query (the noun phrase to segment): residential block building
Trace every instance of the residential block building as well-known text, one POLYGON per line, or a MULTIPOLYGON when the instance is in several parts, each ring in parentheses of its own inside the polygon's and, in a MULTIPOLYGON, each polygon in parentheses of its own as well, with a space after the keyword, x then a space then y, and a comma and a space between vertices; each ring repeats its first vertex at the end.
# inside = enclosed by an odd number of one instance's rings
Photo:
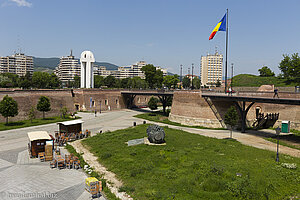
POLYGON ((24 76, 27 74, 25 73, 30 73, 32 76, 33 70, 33 57, 24 55, 23 53, 17 53, 13 55, 5 57, 0 57, 0 73, 11 73, 16 74, 19 76, 24 76))
POLYGON ((210 55, 204 56, 201 57, 201 84, 202 86, 206 85, 207 86, 211 86, 216 85, 216 84, 219 80, 221 84, 222 80, 223 62, 223 55, 216 52, 214 55, 210 55))
POLYGON ((70 56, 62 57, 61 58, 59 63, 54 72, 58 77, 60 81, 61 81, 63 85, 67 83, 69 81, 73 81, 75 76, 80 76, 81 71, 81 67, 78 59, 76 59, 72 54, 72 50, 70 56))
MULTIPOLYGON (((96 67, 94 69, 94 74, 96 75, 100 75, 105 77, 110 75, 115 77, 116 78, 127 78, 140 77, 143 79, 145 79, 145 75, 143 71, 140 69, 144 66, 148 64, 144 61, 140 61, 130 66, 126 66, 118 67, 118 70, 107 70, 106 67, 102 66, 96 67)), ((163 73, 164 76, 168 75, 167 74, 167 70, 160 67, 156 67, 157 71, 159 68, 163 73)))

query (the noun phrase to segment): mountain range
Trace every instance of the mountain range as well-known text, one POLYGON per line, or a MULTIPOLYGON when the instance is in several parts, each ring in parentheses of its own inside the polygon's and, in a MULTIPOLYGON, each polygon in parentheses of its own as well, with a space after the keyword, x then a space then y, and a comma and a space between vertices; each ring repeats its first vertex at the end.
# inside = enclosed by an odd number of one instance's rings
MULTIPOLYGON (((33 57, 34 65, 34 71, 41 71, 45 72, 52 73, 54 70, 58 65, 60 61, 60 58, 52 57, 54 58, 45 58, 33 57)), ((106 62, 95 62, 96 65, 101 66, 105 66, 107 70, 118 70, 118 66, 117 65, 106 62)), ((168 71, 168 75, 174 75, 173 73, 169 72, 168 71)))
MULTIPOLYGON (((52 57, 54 58, 43 58, 33 57, 34 65, 34 69, 38 69, 38 71, 43 71, 40 69, 47 69, 54 70, 58 65, 60 61, 60 58, 52 57)), ((105 66, 107 70, 117 70, 118 68, 118 66, 107 62, 95 62, 96 65, 101 66, 105 66)))

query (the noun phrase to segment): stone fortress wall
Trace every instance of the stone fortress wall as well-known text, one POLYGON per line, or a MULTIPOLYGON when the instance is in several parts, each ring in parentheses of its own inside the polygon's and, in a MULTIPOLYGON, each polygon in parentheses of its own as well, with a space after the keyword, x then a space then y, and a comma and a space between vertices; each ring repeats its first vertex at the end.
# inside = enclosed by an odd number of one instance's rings
MULTIPOLYGON (((202 92, 198 90, 199 91, 176 91, 174 95, 171 112, 169 116, 169 120, 187 125, 211 127, 212 128, 221 128, 225 126, 223 122, 225 113, 230 106, 235 105, 231 102, 223 101, 219 100, 207 101, 201 96, 202 92)), ((256 109, 259 109, 261 113, 279 113, 279 118, 274 126, 275 127, 279 126, 283 120, 287 120, 291 121, 291 128, 294 129, 300 130, 300 106, 291 105, 275 104, 255 103, 250 109, 247 115, 247 126, 251 126, 255 120, 256 114, 256 109)), ((268 97, 273 97, 274 93, 272 92, 246 92, 240 91, 239 94, 245 96, 268 97)), ((300 99, 300 94, 292 92, 285 92, 281 91, 283 92, 279 92, 279 98, 295 98, 300 99)), ((250 103, 246 103, 247 107, 250 103)))
MULTIPOLYGON (((9 119, 9 121, 16 121, 28 119, 28 112, 32 106, 36 108, 37 103, 40 96, 49 96, 51 103, 51 111, 46 112, 46 117, 60 116, 60 109, 65 106, 68 108, 68 112, 74 112, 78 110, 83 111, 90 111, 94 112, 95 110, 99 113, 101 103, 101 111, 110 111, 123 109, 127 107, 127 99, 121 95, 121 90, 83 89, 67 89, 45 90, 31 90, 9 89, 0 89, 0 100, 6 95, 7 95, 13 98, 18 102, 19 110, 19 114, 15 117, 9 119)), ((223 122, 225 114, 228 108, 234 104, 230 102, 218 100, 208 101, 201 97, 201 90, 185 91, 174 91, 173 103, 169 119, 172 121, 188 125, 196 125, 215 128, 225 127, 223 122)), ((256 109, 260 109, 260 113, 280 113, 279 118, 275 126, 280 125, 282 120, 287 120, 291 121, 291 128, 300 130, 300 106, 271 104, 255 103, 248 112, 247 116, 248 126, 251 126, 255 119, 256 113, 256 109)), ((245 90, 240 90, 239 93, 244 96, 266 96, 273 97, 273 92, 266 91, 262 92, 245 90)), ((138 106, 147 105, 147 104, 151 96, 136 96, 134 100, 134 105, 138 106)), ((279 90, 279 98, 296 98, 300 99, 300 93, 286 92, 282 90, 279 90)), ((36 118, 42 118, 42 112, 36 111, 36 118)), ((5 119, 0 114, 0 121, 5 123, 5 119)))
MULTIPOLYGON (((36 109, 36 106, 40 97, 42 96, 46 96, 50 98, 51 107, 50 111, 45 113, 45 117, 52 117, 61 115, 60 109, 65 106, 67 107, 69 113, 77 111, 95 111, 100 112, 100 101, 101 103, 101 111, 117 110, 126 108, 126 101, 121 94, 121 90, 113 90, 91 89, 57 89, 53 90, 49 89, 41 90, 32 90, 10 89, 0 89, 0 101, 6 95, 11 97, 18 102, 19 113, 16 117, 9 118, 9 121, 16 121, 28 119, 28 113, 32 106, 36 109)), ((134 103, 137 106, 142 105, 146 105, 150 97, 144 96, 139 96, 135 98, 134 103)), ((42 118, 42 112, 36 111, 36 118, 42 118)), ((5 122, 5 118, 0 115, 0 122, 5 122)))

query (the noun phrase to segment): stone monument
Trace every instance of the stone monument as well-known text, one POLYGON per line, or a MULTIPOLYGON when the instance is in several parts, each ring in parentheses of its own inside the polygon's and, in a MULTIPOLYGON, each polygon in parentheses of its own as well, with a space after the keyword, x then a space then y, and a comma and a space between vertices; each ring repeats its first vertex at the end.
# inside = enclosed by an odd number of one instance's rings
POLYGON ((81 54, 80 63, 81 61, 81 88, 94 88, 94 81, 93 68, 93 64, 95 61, 95 59, 93 53, 90 51, 83 51, 81 54))
POLYGON ((149 139, 150 143, 160 144, 165 143, 164 137, 165 139, 165 134, 164 129, 157 125, 149 125, 147 129, 148 141, 149 139))

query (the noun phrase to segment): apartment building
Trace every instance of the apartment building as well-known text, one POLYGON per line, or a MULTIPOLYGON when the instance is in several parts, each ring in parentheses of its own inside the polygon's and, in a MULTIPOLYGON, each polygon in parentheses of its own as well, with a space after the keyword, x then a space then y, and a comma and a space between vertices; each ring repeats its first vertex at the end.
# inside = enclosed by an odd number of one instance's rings
POLYGON ((24 55, 23 53, 17 53, 13 55, 5 57, 0 57, 0 73, 11 73, 16 74, 19 76, 25 76, 27 72, 31 74, 32 76, 33 70, 33 57, 24 55))
POLYGON ((68 81, 73 81, 75 76, 80 76, 81 70, 80 64, 78 59, 74 59, 76 58, 72 55, 72 50, 70 56, 62 57, 61 58, 59 63, 54 72, 58 77, 64 86, 68 81))
POLYGON ((205 86, 210 86, 217 85, 215 84, 219 81, 222 82, 223 61, 223 55, 216 52, 214 55, 210 55, 204 56, 201 57, 201 84, 202 86, 207 85, 205 86))
MULTIPOLYGON (((145 75, 141 69, 144 66, 148 64, 144 61, 140 61, 130 66, 126 66, 118 67, 118 70, 107 70, 106 67, 102 66, 100 66, 96 68, 94 68, 94 74, 100 75, 105 77, 111 75, 117 78, 127 78, 140 77, 143 79, 145 79, 145 75)), ((163 73, 164 77, 165 76, 167 75, 167 70, 160 67, 156 67, 157 71, 159 68, 163 73)))

